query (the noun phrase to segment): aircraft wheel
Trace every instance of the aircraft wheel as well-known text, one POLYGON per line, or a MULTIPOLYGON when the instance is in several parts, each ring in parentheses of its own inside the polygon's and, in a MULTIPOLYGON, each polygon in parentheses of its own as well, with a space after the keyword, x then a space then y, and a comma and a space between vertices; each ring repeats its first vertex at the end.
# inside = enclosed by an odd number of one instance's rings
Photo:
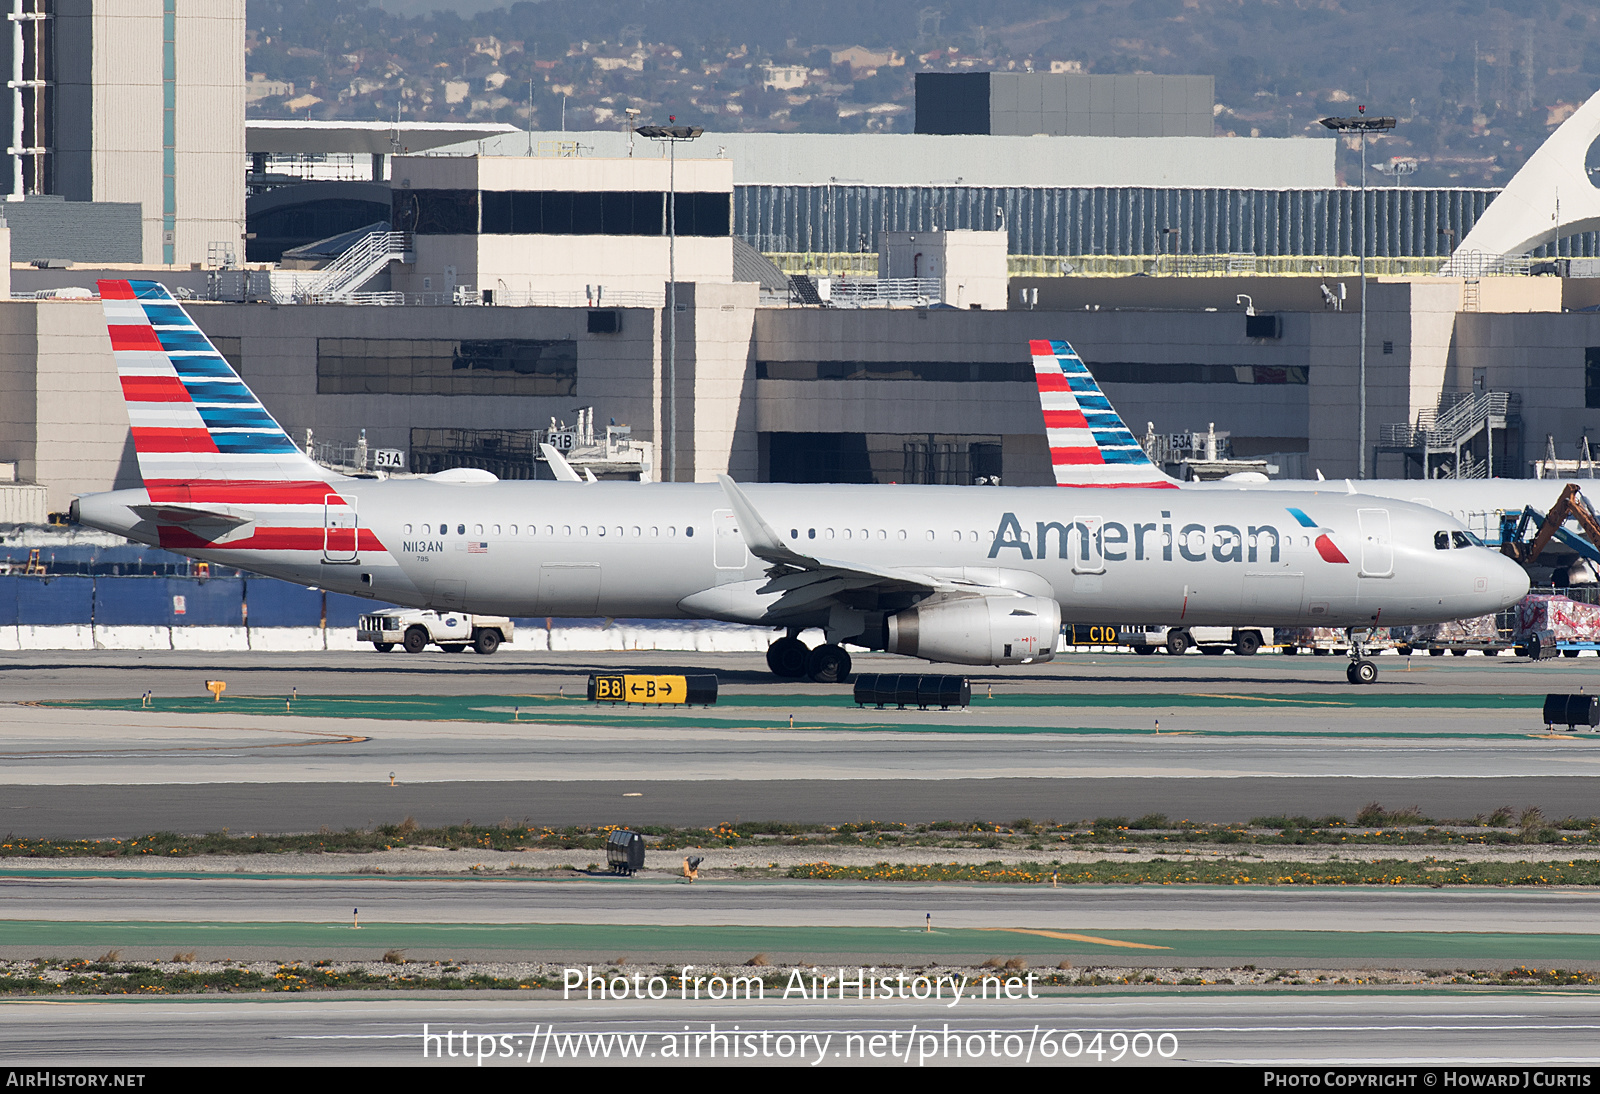
POLYGON ((1155 651, 1155 647, 1149 644, 1135 644, 1132 648, 1136 654, 1143 655, 1152 655, 1155 651))
POLYGON ((1375 663, 1369 660, 1363 659, 1351 663, 1347 668, 1347 680, 1353 684, 1370 684, 1376 681, 1378 674, 1378 669, 1375 663))
POLYGON ((1168 655, 1179 656, 1185 653, 1191 645, 1188 634, 1183 631, 1173 631, 1168 633, 1165 644, 1168 655))
POLYGON ((808 675, 814 682, 826 684, 842 683, 848 680, 851 668, 851 660, 848 653, 839 646, 829 644, 820 646, 810 652, 808 660, 808 675))
POLYGON ((785 637, 777 640, 770 645, 766 656, 770 671, 775 675, 782 678, 800 678, 807 675, 811 650, 802 642, 796 638, 785 637))
POLYGON ((1255 631, 1241 632, 1237 637, 1234 648, 1237 655, 1244 656, 1250 656, 1256 654, 1261 647, 1261 638, 1255 631))
POLYGON ((487 656, 495 653, 501 644, 502 638, 499 630, 489 629, 479 630, 474 638, 473 647, 478 654, 487 656))
POLYGON ((406 652, 414 654, 423 652, 427 647, 429 640, 428 632, 424 627, 414 626, 405 631, 404 646, 406 652))
POLYGON ((376 651, 382 653, 390 652, 394 647, 394 643, 385 643, 381 642, 373 644, 376 651))

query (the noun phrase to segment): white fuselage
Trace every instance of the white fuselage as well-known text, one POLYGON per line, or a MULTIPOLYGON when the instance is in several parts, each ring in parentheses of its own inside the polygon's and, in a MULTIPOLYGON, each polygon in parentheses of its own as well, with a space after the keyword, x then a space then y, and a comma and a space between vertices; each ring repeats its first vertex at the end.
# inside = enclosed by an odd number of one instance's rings
MULTIPOLYGON (((768 526, 795 552, 871 570, 903 571, 987 588, 1053 597, 1066 618, 1116 619, 1155 624, 1380 625, 1445 621, 1499 610, 1526 594, 1527 577, 1515 563, 1485 548, 1436 550, 1435 532, 1460 526, 1440 513, 1411 504, 1346 493, 1342 483, 1324 491, 1004 488, 919 486, 749 485, 742 488, 768 526)), ((215 543, 175 542, 171 530, 126 508, 146 501, 142 490, 85 496, 77 505, 82 522, 201 558, 301 583, 411 606, 506 614, 716 619, 781 626, 766 613, 776 594, 762 592, 769 564, 750 555, 724 490, 715 484, 468 482, 339 480, 329 485, 355 510, 361 541, 324 533, 321 508, 285 506, 215 543)), ((908 606, 890 597, 877 610, 908 606)))

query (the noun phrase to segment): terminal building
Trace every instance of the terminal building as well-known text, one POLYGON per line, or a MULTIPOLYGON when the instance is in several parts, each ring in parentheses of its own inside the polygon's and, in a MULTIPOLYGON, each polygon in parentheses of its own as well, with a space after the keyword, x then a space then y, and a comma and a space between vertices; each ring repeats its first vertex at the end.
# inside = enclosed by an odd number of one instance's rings
MULTIPOLYGON (((138 484, 127 420, 93 284, 102 275, 165 281, 292 436, 338 466, 374 470, 380 450, 410 473, 473 465, 506 477, 548 476, 540 441, 588 446, 597 475, 666 477, 672 450, 677 480, 1053 484, 1027 343, 1064 337, 1078 349, 1132 429, 1174 452, 1195 434, 1224 436, 1233 456, 1296 477, 1355 475, 1362 451, 1378 475, 1532 475, 1550 453, 1570 462, 1600 425, 1600 284, 1581 259, 1509 261, 1443 276, 1444 263, 1497 199, 1493 191, 1337 188, 1334 141, 1210 137, 1194 121, 1210 85, 1178 88, 1151 135, 1120 135, 1139 121, 1016 122, 995 73, 987 122, 903 135, 708 134, 670 151, 624 132, 566 134, 326 123, 235 124, 228 109, 201 143, 234 165, 216 209, 182 196, 213 170, 173 143, 176 207, 161 193, 45 190, 4 210, 51 201, 88 221, 98 204, 138 206, 142 262, 101 254, 42 264, 12 248, 11 299, 0 304, 0 468, 42 488, 54 513, 78 493, 138 484), (270 262, 199 245, 225 229, 270 245, 270 262), (1368 435, 1357 436, 1361 309, 1367 316, 1368 435), (344 157, 344 178, 314 177, 334 157, 344 157), (1364 239, 1369 260, 1365 301, 1356 270, 1364 239)), ((1591 254, 1596 225, 1578 221, 1546 250, 1591 254)), ((178 64, 175 80, 209 87, 211 68, 178 64)))

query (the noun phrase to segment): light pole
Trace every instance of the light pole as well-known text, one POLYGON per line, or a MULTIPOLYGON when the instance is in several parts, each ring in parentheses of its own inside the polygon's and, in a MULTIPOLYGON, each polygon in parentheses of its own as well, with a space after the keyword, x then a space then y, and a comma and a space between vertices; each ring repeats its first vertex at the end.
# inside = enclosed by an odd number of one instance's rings
POLYGON ((1366 479, 1367 408, 1366 379, 1367 323, 1366 296, 1366 232, 1368 207, 1366 197, 1366 134, 1371 131, 1392 130, 1397 123, 1394 117, 1370 117, 1365 115, 1365 105, 1360 105, 1356 117, 1320 119, 1320 124, 1341 133, 1359 133, 1361 152, 1360 208, 1356 226, 1359 237, 1359 275, 1361 288, 1358 393, 1359 411, 1358 438, 1358 478, 1366 479))
MULTIPOLYGON (((702 135, 704 128, 696 126, 639 126, 635 131, 638 135, 669 145, 669 192, 667 206, 667 223, 669 238, 668 325, 668 419, 667 482, 677 482, 676 347, 675 329, 676 325, 675 228, 676 201, 675 196, 675 147, 677 143, 692 141, 702 135)), ((669 121, 675 122, 675 116, 669 116, 669 121)))

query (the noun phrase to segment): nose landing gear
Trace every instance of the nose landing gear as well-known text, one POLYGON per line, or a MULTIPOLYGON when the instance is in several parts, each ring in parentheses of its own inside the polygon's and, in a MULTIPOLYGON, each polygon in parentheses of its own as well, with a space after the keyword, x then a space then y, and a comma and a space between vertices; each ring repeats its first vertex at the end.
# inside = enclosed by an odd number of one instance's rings
POLYGON ((1358 635, 1358 628, 1351 628, 1347 631, 1351 661, 1346 670, 1347 682, 1358 685, 1374 683, 1378 677, 1378 667, 1374 662, 1366 657, 1365 643, 1371 636, 1371 629, 1366 629, 1358 635))

